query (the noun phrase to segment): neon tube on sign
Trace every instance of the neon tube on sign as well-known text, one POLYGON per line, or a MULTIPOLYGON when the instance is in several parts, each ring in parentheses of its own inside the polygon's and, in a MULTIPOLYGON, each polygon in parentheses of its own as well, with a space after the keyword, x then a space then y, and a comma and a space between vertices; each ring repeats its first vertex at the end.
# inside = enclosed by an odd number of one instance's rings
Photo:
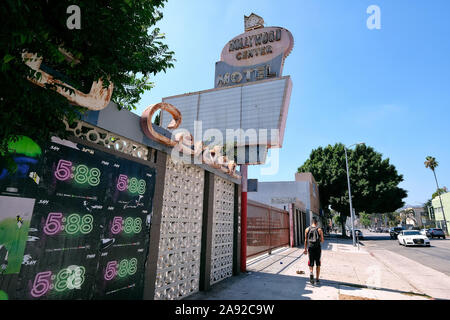
POLYGON ((161 143, 174 148, 179 151, 185 154, 200 158, 205 163, 235 178, 240 178, 240 176, 236 174, 236 164, 233 160, 229 160, 226 156, 222 155, 220 146, 216 146, 211 149, 205 147, 202 141, 194 141, 192 134, 184 132, 181 132, 174 135, 174 140, 156 132, 153 128, 152 123, 152 117, 158 110, 162 110, 166 111, 172 115, 172 119, 168 126, 168 129, 174 129, 178 128, 182 121, 182 116, 179 110, 169 103, 163 102, 151 105, 142 113, 140 124, 143 131, 148 137, 161 143))
POLYGON ((46 84, 57 86, 51 88, 53 89, 72 103, 79 106, 86 107, 87 109, 97 111, 105 108, 111 100, 114 85, 111 82, 108 88, 103 88, 103 82, 101 78, 93 82, 90 92, 86 94, 59 80, 54 78, 54 77, 40 69, 42 62, 42 57, 37 58, 37 54, 23 52, 22 58, 27 66, 41 74, 40 79, 32 78, 28 78, 29 81, 37 85, 45 88, 46 84), (63 89, 61 86, 72 89, 73 92, 63 89))

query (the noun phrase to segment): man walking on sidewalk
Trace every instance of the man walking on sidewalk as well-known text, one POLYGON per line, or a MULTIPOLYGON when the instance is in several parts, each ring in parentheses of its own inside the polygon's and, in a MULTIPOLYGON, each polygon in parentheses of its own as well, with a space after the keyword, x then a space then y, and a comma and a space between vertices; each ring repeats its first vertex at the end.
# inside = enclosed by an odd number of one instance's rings
POLYGON ((308 227, 305 231, 305 247, 304 254, 309 253, 309 259, 308 264, 310 271, 310 280, 311 284, 314 284, 314 280, 313 269, 314 265, 316 265, 316 284, 320 284, 320 280, 319 280, 321 261, 320 262, 321 256, 321 245, 324 241, 323 233, 322 229, 318 227, 318 221, 316 217, 313 217, 313 221, 312 226, 308 227))

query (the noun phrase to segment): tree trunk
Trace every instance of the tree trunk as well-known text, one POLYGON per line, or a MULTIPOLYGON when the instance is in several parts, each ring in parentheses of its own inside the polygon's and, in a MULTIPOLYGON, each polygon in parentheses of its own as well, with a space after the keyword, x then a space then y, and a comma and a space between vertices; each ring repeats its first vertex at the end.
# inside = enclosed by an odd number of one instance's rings
POLYGON ((342 231, 342 236, 343 238, 347 238, 345 227, 346 216, 345 216, 342 214, 340 214, 340 219, 342 231))

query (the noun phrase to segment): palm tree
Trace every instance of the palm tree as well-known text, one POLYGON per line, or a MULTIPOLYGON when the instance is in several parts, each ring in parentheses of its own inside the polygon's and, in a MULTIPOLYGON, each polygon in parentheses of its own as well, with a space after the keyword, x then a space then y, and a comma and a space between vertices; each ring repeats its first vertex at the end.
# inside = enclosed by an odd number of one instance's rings
POLYGON ((435 171, 435 169, 438 165, 438 163, 435 158, 431 156, 427 156, 426 159, 426 161, 424 163, 426 168, 430 168, 433 172, 435 179, 437 187, 437 189, 440 201, 442 213, 443 213, 444 223, 445 231, 448 235, 447 226, 447 221, 445 217, 444 209, 442 203, 439 186, 438 183, 435 171))

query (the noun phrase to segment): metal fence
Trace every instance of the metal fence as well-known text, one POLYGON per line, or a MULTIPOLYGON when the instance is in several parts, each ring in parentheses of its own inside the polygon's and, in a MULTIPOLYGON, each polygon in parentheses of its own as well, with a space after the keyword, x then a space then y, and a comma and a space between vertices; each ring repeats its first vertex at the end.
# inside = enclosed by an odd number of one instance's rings
POLYGON ((247 257, 255 256, 262 253, 269 252, 273 249, 283 246, 289 245, 289 215, 288 211, 283 210, 264 204, 254 201, 248 200, 247 217, 247 257))

